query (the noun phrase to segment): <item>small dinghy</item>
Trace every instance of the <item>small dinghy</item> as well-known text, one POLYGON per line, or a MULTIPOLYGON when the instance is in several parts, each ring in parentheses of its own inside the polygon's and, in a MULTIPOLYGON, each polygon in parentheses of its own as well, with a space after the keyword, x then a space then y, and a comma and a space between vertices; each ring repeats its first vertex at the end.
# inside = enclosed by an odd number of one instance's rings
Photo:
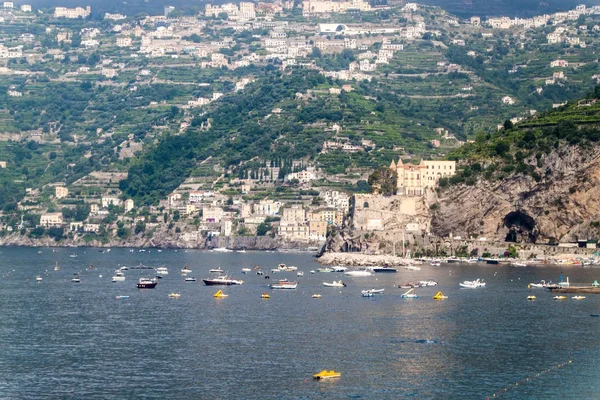
POLYGON ((320 298, 323 296, 320 294, 314 294, 313 293, 312 298, 320 298))
POLYGON ((553 297, 553 300, 565 300, 566 298, 566 296, 557 296, 553 297))
POLYGON ((582 300, 586 298, 585 296, 574 296, 573 295, 572 300, 582 300))
POLYGON ((529 296, 528 295, 527 300, 531 300, 530 301, 536 300, 536 296, 531 296, 533 295, 529 296))

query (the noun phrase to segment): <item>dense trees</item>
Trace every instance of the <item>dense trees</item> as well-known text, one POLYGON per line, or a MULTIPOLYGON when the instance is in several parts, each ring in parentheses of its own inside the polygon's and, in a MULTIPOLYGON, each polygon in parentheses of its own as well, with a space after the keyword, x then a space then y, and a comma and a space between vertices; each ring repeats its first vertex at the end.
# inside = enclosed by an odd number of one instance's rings
POLYGON ((388 167, 382 166, 371 174, 368 179, 368 183, 373 191, 385 195, 392 195, 396 193, 397 187, 397 179, 398 181, 397 173, 388 167))

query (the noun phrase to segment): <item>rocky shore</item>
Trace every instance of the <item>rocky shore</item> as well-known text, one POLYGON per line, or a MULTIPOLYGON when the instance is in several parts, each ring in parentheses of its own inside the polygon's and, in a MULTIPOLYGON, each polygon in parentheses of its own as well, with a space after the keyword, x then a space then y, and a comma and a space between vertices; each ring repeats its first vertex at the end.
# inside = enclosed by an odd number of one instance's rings
POLYGON ((0 237, 0 247, 84 247, 107 248, 148 248, 181 249, 208 249, 225 247, 234 250, 272 250, 283 249, 304 251, 315 248, 314 244, 299 243, 279 240, 268 236, 259 237, 251 236, 229 237, 216 237, 195 241, 182 241, 170 236, 148 238, 140 237, 131 237, 126 240, 114 239, 106 241, 96 240, 86 241, 79 237, 67 238, 57 241, 49 237, 33 238, 17 233, 0 237))
POLYGON ((341 253, 337 252, 335 253, 324 253, 318 260, 318 262, 324 265, 335 265, 360 267, 375 266, 404 266, 416 262, 413 260, 387 255, 372 255, 357 253, 341 253))

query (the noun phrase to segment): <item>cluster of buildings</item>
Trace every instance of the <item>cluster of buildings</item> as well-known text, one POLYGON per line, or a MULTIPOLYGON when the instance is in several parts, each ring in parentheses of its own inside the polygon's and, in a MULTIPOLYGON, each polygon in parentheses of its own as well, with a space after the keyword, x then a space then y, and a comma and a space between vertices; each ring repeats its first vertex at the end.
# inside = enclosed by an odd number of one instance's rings
POLYGON ((512 19, 508 17, 489 18, 483 22, 480 17, 474 16, 470 18, 470 23, 475 26, 485 25, 491 28, 498 29, 510 29, 514 27, 522 27, 529 29, 544 27, 550 23, 557 25, 572 20, 576 20, 583 15, 587 15, 600 14, 600 6, 587 7, 585 4, 576 6, 576 8, 565 12, 559 12, 552 14, 547 14, 535 16, 531 18, 516 18, 512 19))
POLYGON ((181 214, 193 219, 198 219, 198 225, 192 229, 186 228, 185 232, 181 232, 180 239, 185 242, 196 241, 208 236, 235 236, 241 232, 256 234, 260 226, 268 224, 271 233, 283 240, 295 242, 322 242, 326 238, 328 227, 335 225, 341 225, 348 212, 350 203, 350 196, 340 191, 324 190, 320 193, 321 204, 315 206, 310 198, 302 202, 287 202, 267 198, 256 201, 245 201, 240 198, 227 199, 228 197, 212 191, 200 190, 177 190, 168 196, 166 200, 162 201, 161 205, 171 212, 177 211, 181 214))

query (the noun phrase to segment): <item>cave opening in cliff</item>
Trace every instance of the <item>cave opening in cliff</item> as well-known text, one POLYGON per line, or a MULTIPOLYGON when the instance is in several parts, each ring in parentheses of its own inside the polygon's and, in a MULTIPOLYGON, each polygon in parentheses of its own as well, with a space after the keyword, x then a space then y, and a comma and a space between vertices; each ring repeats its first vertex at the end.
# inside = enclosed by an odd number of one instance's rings
POLYGON ((509 229, 505 239, 506 242, 522 243, 522 242, 535 243, 537 238, 537 230, 535 221, 532 217, 521 211, 513 211, 506 215, 504 219, 504 226, 509 229))

